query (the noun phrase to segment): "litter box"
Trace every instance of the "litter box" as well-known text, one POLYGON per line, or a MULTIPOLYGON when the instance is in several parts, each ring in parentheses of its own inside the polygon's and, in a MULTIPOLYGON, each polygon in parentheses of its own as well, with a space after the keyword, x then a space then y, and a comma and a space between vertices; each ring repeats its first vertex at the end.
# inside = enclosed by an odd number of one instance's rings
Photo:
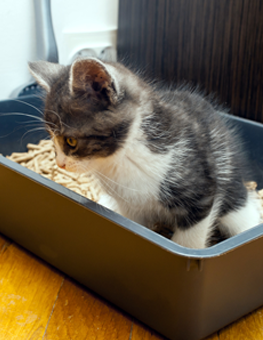
MULTIPOLYGON (((1 217, 0 232, 102 296, 170 339, 177 340, 197 340, 205 337, 262 305, 263 305, 263 224, 209 248, 201 250, 195 250, 182 247, 141 226, 5 158, 0 155, 0 190, 1 196, 0 213, 1 217)), ((27 142, 35 143, 48 136, 41 129, 27 134, 32 117, 19 115, 6 115, 6 113, 24 113, 40 117, 41 113, 33 106, 41 109, 42 103, 36 96, 24 96, 17 100, 8 100, 0 102, 0 152, 4 155, 26 150, 27 142)), ((259 188, 263 188, 263 125, 235 117, 229 117, 238 127, 246 148, 254 175, 251 179, 257 181, 259 188)))

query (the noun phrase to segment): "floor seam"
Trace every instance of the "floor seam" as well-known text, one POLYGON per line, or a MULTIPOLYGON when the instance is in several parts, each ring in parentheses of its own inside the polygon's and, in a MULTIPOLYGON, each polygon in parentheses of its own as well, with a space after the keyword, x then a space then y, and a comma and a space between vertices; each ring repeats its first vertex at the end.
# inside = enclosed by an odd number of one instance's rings
POLYGON ((129 340, 132 340, 132 336, 133 328, 134 321, 132 321, 130 333, 129 340))
POLYGON ((5 242, 3 246, 1 247, 0 251, 0 255, 4 254, 7 250, 13 243, 11 242, 7 242, 9 241, 5 242))
POLYGON ((44 340, 44 338, 46 334, 49 324, 55 308, 58 298, 60 294, 60 292, 65 280, 65 278, 63 278, 62 282, 58 291, 57 296, 55 300, 50 314, 45 330, 44 334, 42 338, 42 340, 44 340))

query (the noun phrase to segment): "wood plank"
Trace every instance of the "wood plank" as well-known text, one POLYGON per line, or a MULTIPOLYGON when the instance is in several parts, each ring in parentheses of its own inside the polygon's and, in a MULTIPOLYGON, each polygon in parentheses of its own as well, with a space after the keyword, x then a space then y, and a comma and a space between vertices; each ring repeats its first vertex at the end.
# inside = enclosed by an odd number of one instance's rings
POLYGON ((22 340, 26 339, 35 340, 42 339, 55 301, 63 281, 63 276, 45 264, 17 246, 12 244, 0 254, 0 340, 13 340, 18 339, 22 340))
POLYGON ((125 340, 129 340, 132 323, 132 320, 121 312, 97 296, 76 283, 66 278, 62 287, 50 321, 45 334, 44 340, 59 340, 63 339, 78 340, 84 339, 93 340, 113 340, 117 339, 125 340))
MULTIPOLYGON (((163 340, 166 339, 146 326, 126 315, 110 304, 76 283, 67 278, 63 284, 63 276, 41 261, 35 258, 28 252, 11 243, 8 239, 0 235, 0 340, 11 340, 19 338, 21 340, 38 340, 43 339, 47 340, 74 339, 79 340, 83 339, 96 340, 116 339, 131 340, 163 340)), ((248 340, 252 339, 263 340, 263 307, 227 327, 205 339, 206 340, 248 340)))
MULTIPOLYGON (((131 318, 115 308, 110 304, 76 283, 66 278, 61 290, 49 324, 45 335, 44 340, 56 340, 65 339, 78 340, 82 339, 97 340, 119 339, 128 340, 164 340, 166 338, 158 334, 153 330, 137 321, 132 322, 131 318)), ((217 333, 205 340, 218 340, 217 333)))
POLYGON ((223 329, 219 332, 219 336, 220 340, 263 340, 263 307, 250 314, 249 314, 236 322, 227 327, 223 329))

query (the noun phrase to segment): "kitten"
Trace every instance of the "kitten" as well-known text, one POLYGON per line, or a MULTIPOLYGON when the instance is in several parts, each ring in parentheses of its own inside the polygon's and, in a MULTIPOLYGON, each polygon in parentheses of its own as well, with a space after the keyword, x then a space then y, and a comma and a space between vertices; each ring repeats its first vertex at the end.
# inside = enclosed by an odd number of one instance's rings
POLYGON ((183 89, 163 91, 157 89, 141 79, 119 63, 106 63, 94 58, 76 60, 70 67, 41 61, 29 63, 30 71, 37 81, 47 92, 44 115, 46 126, 54 141, 57 153, 56 158, 58 166, 72 172, 86 172, 92 170, 109 196, 103 197, 101 204, 113 209, 126 217, 154 230, 164 225, 170 232, 173 241, 183 246, 193 248, 204 248, 209 245, 209 239, 217 225, 228 236, 235 235, 260 223, 259 204, 251 192, 247 192, 242 180, 243 162, 233 131, 229 128, 213 105, 196 93, 183 89))

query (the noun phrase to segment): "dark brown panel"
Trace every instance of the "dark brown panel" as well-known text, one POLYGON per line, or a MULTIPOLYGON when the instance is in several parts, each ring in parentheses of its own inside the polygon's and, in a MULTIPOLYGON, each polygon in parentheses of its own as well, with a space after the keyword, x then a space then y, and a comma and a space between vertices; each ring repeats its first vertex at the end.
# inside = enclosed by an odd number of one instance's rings
POLYGON ((120 58, 136 67, 140 67, 152 77, 170 82, 180 82, 186 80, 198 85, 207 92, 214 92, 221 103, 225 103, 231 110, 236 115, 263 122, 263 0, 257 0, 131 0, 120 0, 119 11, 118 54, 120 58))

